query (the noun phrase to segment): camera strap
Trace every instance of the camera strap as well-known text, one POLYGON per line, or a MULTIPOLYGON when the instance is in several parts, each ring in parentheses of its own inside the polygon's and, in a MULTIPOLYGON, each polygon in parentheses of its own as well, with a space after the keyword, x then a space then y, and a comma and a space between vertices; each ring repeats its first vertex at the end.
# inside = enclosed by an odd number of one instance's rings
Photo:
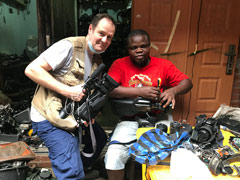
MULTIPOLYGON (((95 153, 96 151, 97 146, 96 139, 93 129, 91 120, 90 122, 89 120, 89 130, 91 139, 92 147, 93 150, 92 153, 87 153, 83 151, 81 153, 82 155, 88 158, 92 157, 95 153)), ((82 128, 83 127, 79 126, 79 142, 81 146, 82 143, 82 128)))
MULTIPOLYGON (((90 134, 91 141, 92 147, 92 151, 93 149, 92 153, 87 153, 83 151, 80 153, 84 156, 88 158, 92 157, 95 154, 97 146, 95 134, 93 130, 92 122, 90 114, 89 105, 89 101, 87 100, 89 100, 87 97, 86 101, 88 114, 89 116, 89 123, 88 121, 89 126, 88 126, 90 134)), ((80 124, 79 126, 79 130, 78 128, 79 134, 79 143, 81 146, 82 142, 82 128, 80 124)))

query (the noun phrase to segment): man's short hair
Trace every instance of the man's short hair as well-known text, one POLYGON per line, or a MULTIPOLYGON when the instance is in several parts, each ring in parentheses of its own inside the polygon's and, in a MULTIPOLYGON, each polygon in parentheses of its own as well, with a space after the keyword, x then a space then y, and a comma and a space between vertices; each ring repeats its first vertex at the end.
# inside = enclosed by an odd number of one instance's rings
POLYGON ((91 22, 93 29, 95 29, 100 21, 101 20, 105 18, 110 20, 116 28, 116 25, 113 18, 108 14, 106 13, 101 13, 96 15, 95 15, 91 22))
POLYGON ((133 36, 142 35, 147 37, 147 39, 149 42, 150 44, 150 36, 149 35, 145 30, 141 29, 137 29, 133 30, 128 34, 127 39, 127 46, 131 37, 132 39, 133 36))

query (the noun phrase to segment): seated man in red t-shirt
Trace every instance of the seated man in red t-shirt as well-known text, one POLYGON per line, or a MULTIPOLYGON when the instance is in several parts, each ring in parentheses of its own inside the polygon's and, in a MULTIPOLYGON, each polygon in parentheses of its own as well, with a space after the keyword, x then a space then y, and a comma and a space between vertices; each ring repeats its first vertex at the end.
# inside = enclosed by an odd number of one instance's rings
MULTIPOLYGON (((134 30, 127 36, 127 45, 129 56, 118 59, 111 66, 108 73, 112 78, 120 84, 120 86, 111 92, 111 97, 118 98, 130 98, 141 97, 157 101, 158 101, 162 104, 164 109, 172 102, 172 110, 175 105, 175 95, 187 93, 192 87, 192 83, 188 76, 187 76, 179 70, 176 67, 173 63, 167 60, 150 56, 150 38, 147 32, 143 30, 134 30), (161 81, 160 91, 159 89, 159 80, 161 81)), ((105 168, 107 169, 109 180, 124 180, 124 171, 125 165, 129 157, 128 151, 130 144, 123 144, 132 141, 136 138, 136 132, 138 128, 138 123, 135 121, 127 121, 125 120, 118 123, 110 140, 113 141, 122 142, 119 144, 114 144, 110 145, 105 156, 105 168)))

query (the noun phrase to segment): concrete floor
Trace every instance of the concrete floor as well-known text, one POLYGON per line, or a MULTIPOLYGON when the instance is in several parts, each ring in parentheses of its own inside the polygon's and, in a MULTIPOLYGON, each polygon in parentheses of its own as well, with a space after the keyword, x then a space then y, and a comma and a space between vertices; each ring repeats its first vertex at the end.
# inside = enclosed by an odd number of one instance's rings
MULTIPOLYGON (((142 178, 142 165, 136 162, 130 161, 129 161, 126 166, 125 176, 125 180, 141 180, 142 178)), ((99 160, 94 164, 92 169, 95 170, 97 170, 99 173, 99 177, 97 178, 93 178, 96 180, 108 180, 106 169, 104 167, 104 163, 103 159, 99 158, 99 160)), ((88 174, 86 174, 86 180, 92 180, 88 174)), ((95 174, 96 176, 96 171, 95 174)), ((92 175, 94 174, 93 172, 92 175)))
MULTIPOLYGON (((86 171, 85 174, 85 180, 108 180, 107 173, 106 168, 105 170, 104 159, 104 152, 100 155, 99 159, 94 163, 90 171, 86 171)), ((125 176, 125 180, 141 180, 142 178, 142 165, 138 163, 131 160, 127 163, 126 167, 125 176)))

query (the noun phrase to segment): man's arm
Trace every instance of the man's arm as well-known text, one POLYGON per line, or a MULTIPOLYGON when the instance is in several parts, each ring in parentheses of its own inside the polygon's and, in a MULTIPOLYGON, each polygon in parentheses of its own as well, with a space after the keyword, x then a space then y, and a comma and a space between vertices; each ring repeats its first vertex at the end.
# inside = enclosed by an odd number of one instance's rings
POLYGON ((110 94, 111 97, 122 99, 123 98, 135 98, 139 96, 143 97, 144 98, 156 100, 154 99, 158 98, 160 93, 159 88, 150 86, 136 87, 129 87, 119 86, 119 87, 114 89, 110 94))
POLYGON ((189 79, 185 79, 181 81, 180 82, 178 85, 165 90, 165 91, 160 94, 160 104, 164 104, 163 105, 164 108, 168 106, 171 102, 172 104, 172 109, 174 109, 175 105, 175 96, 178 95, 187 93, 193 86, 191 80, 189 79))
POLYGON ((25 72, 26 76, 27 76, 36 83, 44 87, 52 90, 75 101, 80 101, 83 95, 81 87, 80 86, 76 87, 76 86, 71 87, 60 82, 55 79, 55 78, 48 72, 52 70, 52 68, 45 60, 38 58, 33 61, 26 67, 25 72))

